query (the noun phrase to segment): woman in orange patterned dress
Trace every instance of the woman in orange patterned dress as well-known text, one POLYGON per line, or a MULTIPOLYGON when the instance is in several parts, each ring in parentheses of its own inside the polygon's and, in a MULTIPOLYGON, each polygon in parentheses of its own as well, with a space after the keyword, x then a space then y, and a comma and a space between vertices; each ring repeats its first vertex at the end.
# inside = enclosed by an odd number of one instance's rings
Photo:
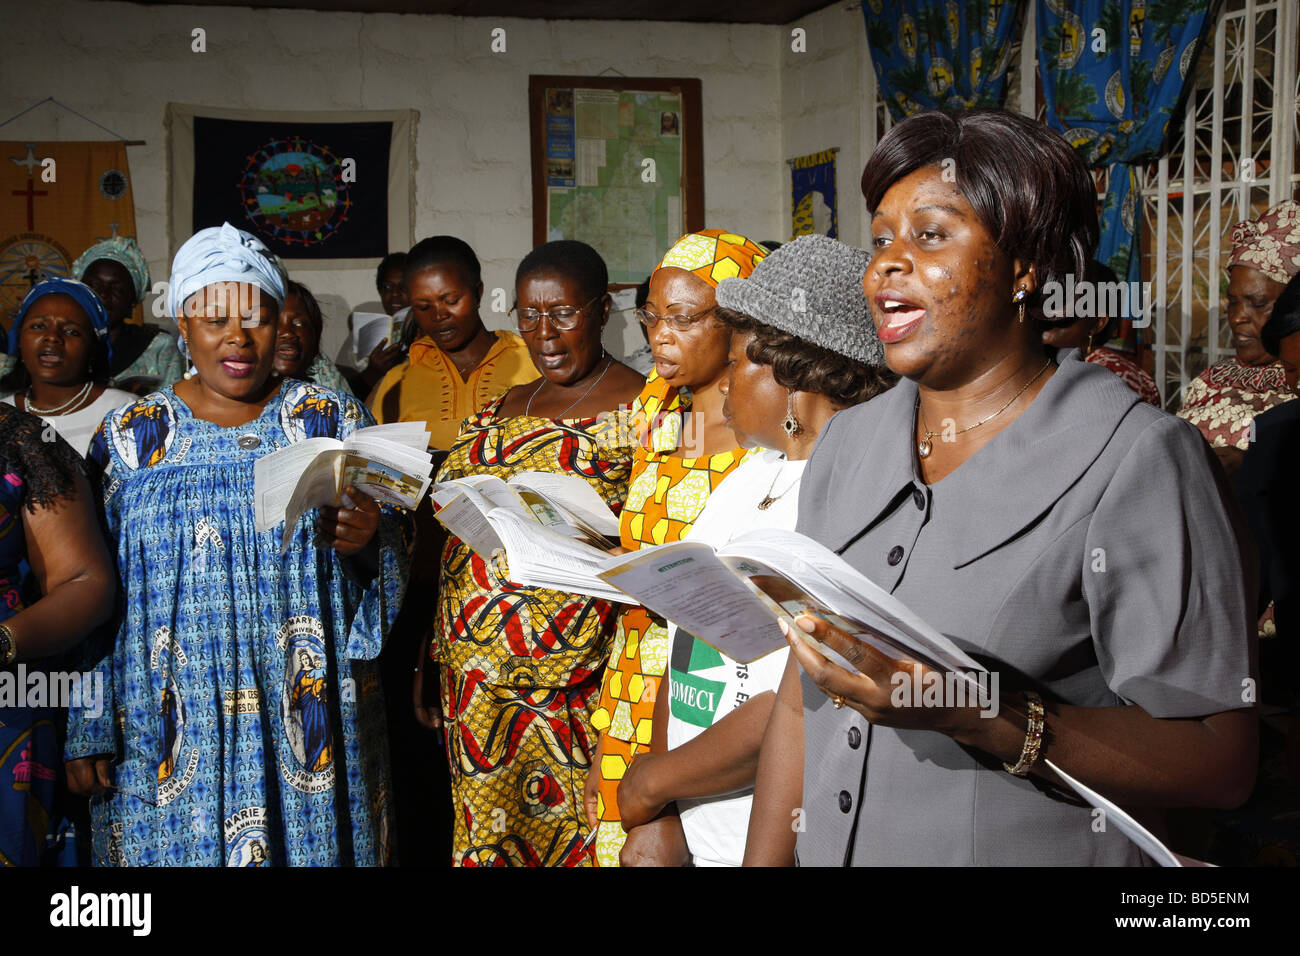
MULTIPOLYGON (((454 535, 445 546, 432 658, 442 663, 442 697, 454 809, 453 864, 469 866, 588 866, 593 858, 580 797, 596 741, 589 722, 615 623, 616 606, 594 598, 513 584, 504 560, 487 563, 454 535)), ((610 311, 607 270, 596 251, 582 243, 568 240, 538 246, 520 265, 516 282, 518 327, 542 379, 515 387, 465 421, 438 476, 441 482, 473 474, 491 474, 506 480, 525 470, 581 476, 617 511, 625 497, 636 437, 626 412, 641 382, 639 375, 604 352, 600 334, 610 311)))
MULTIPOLYGON (((649 297, 637 316, 647 328, 656 363, 633 409, 642 437, 633 463, 629 489, 620 520, 621 544, 629 550, 676 541, 689 529, 716 485, 747 456, 723 418, 721 386, 727 371, 730 331, 714 317, 715 289, 722 278, 747 277, 766 251, 745 237, 718 229, 682 236, 651 275, 649 297)), ((621 614, 592 725, 601 733, 598 755, 588 776, 585 799, 589 825, 595 828, 597 865, 608 866, 679 862, 689 857, 678 817, 669 814, 640 828, 630 840, 622 828, 616 798, 617 785, 638 749, 648 748, 656 693, 665 670, 668 640, 665 622, 636 605, 621 614)))

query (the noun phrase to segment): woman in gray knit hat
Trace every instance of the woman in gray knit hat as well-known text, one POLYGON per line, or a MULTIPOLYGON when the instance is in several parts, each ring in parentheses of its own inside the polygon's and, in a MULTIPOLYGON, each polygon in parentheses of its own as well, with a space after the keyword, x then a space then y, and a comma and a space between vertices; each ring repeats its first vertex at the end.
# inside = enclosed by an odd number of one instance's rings
MULTIPOLYGON (((718 317, 732 329, 724 413, 742 447, 763 447, 717 487, 687 537, 719 547, 741 533, 764 527, 794 530, 801 473, 823 426, 837 410, 866 401, 893 384, 895 377, 887 370, 861 286, 870 256, 824 236, 807 236, 782 246, 759 264, 748 278, 724 279, 717 288, 718 317)), ((685 850, 654 862, 666 865, 741 865, 759 749, 788 653, 785 648, 744 666, 674 627, 671 632, 666 688, 657 697, 651 750, 631 764, 619 787, 618 798, 625 830, 666 815, 680 822, 685 850)))

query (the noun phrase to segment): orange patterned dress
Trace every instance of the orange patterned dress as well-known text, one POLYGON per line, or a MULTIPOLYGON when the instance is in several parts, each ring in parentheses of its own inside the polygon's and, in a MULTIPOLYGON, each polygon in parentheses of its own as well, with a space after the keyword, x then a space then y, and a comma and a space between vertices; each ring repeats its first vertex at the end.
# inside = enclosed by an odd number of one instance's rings
MULTIPOLYGON (((633 409, 642 437, 633 460, 629 490, 620 519, 621 545, 630 550, 679 540, 693 524, 714 488, 750 453, 740 448, 709 456, 686 458, 672 456, 680 442, 683 411, 690 405, 653 370, 633 409)), ((669 635, 664 623, 640 606, 627 607, 620 616, 592 726, 605 736, 600 772, 596 858, 599 866, 617 866, 624 839, 616 798, 616 789, 635 751, 649 748, 655 696, 666 667, 669 635)))
MULTIPOLYGON (((452 863, 465 866, 584 866, 592 862, 582 795, 596 740, 589 723, 615 623, 616 606, 594 598, 513 584, 504 561, 488 564, 453 535, 444 550, 436 628, 429 656, 442 664, 442 698, 455 813, 452 863)), ((529 470, 581 476, 617 511, 625 497, 635 437, 626 408, 598 418, 554 420, 527 416, 498 417, 502 397, 466 420, 437 479, 445 481, 472 474, 492 474, 505 480, 529 470)))

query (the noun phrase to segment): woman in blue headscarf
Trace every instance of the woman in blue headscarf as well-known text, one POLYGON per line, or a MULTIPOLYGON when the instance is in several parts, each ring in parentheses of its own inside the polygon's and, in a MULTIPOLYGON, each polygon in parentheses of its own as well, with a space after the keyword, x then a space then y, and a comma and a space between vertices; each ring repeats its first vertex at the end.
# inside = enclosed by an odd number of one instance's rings
POLYGON ((168 302, 195 374, 110 414, 95 435, 89 459, 104 485, 105 507, 126 602, 113 646, 95 649, 109 701, 100 717, 71 720, 65 756, 72 787, 93 794, 95 862, 110 865, 244 865, 254 835, 273 865, 378 865, 388 862, 388 763, 375 657, 402 601, 408 545, 405 523, 350 486, 342 506, 301 518, 281 556, 282 527, 258 532, 254 517, 254 466, 264 455, 317 435, 342 439, 374 420, 353 396, 274 374, 278 314, 285 294, 283 277, 258 239, 227 224, 200 231, 180 248, 173 265, 168 302))
POLYGON ((131 394, 105 385, 113 351, 108 334, 109 322, 104 305, 88 286, 68 279, 54 278, 37 283, 24 298, 9 334, 9 352, 18 362, 0 381, 1 400, 40 417, 50 424, 80 454, 85 455, 94 431, 106 414, 133 398, 131 394))

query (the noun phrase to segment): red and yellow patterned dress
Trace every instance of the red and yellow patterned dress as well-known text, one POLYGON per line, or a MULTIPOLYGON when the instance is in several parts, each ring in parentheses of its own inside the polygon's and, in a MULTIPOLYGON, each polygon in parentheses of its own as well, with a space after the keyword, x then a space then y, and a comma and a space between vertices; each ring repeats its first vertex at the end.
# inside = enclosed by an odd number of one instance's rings
MULTIPOLYGON (((581 848, 589 832, 581 799, 596 740, 589 722, 615 625, 616 607, 594 598, 517 585, 503 579, 504 563, 490 567, 454 535, 444 548, 438 612, 430 657, 442 664, 442 697, 455 812, 453 864, 469 866, 591 866, 593 850, 581 848)), ((474 474, 491 474, 506 480, 523 470, 575 474, 587 480, 617 513, 627 493, 635 436, 625 410, 596 418, 555 420, 526 416, 497 418, 501 397, 466 420, 438 476, 440 482, 474 474)))
MULTIPOLYGON (((750 453, 740 448, 709 456, 682 458, 671 455, 680 443, 682 414, 689 404, 653 370, 633 409, 642 438, 637 448, 627 497, 620 519, 621 545, 629 550, 680 540, 696 519, 714 488, 750 453)), ((637 605, 620 614, 598 705, 591 724, 605 736, 600 771, 596 854, 598 866, 617 866, 624 839, 616 798, 617 786, 636 750, 649 748, 655 696, 666 667, 669 635, 663 621, 637 605)))

